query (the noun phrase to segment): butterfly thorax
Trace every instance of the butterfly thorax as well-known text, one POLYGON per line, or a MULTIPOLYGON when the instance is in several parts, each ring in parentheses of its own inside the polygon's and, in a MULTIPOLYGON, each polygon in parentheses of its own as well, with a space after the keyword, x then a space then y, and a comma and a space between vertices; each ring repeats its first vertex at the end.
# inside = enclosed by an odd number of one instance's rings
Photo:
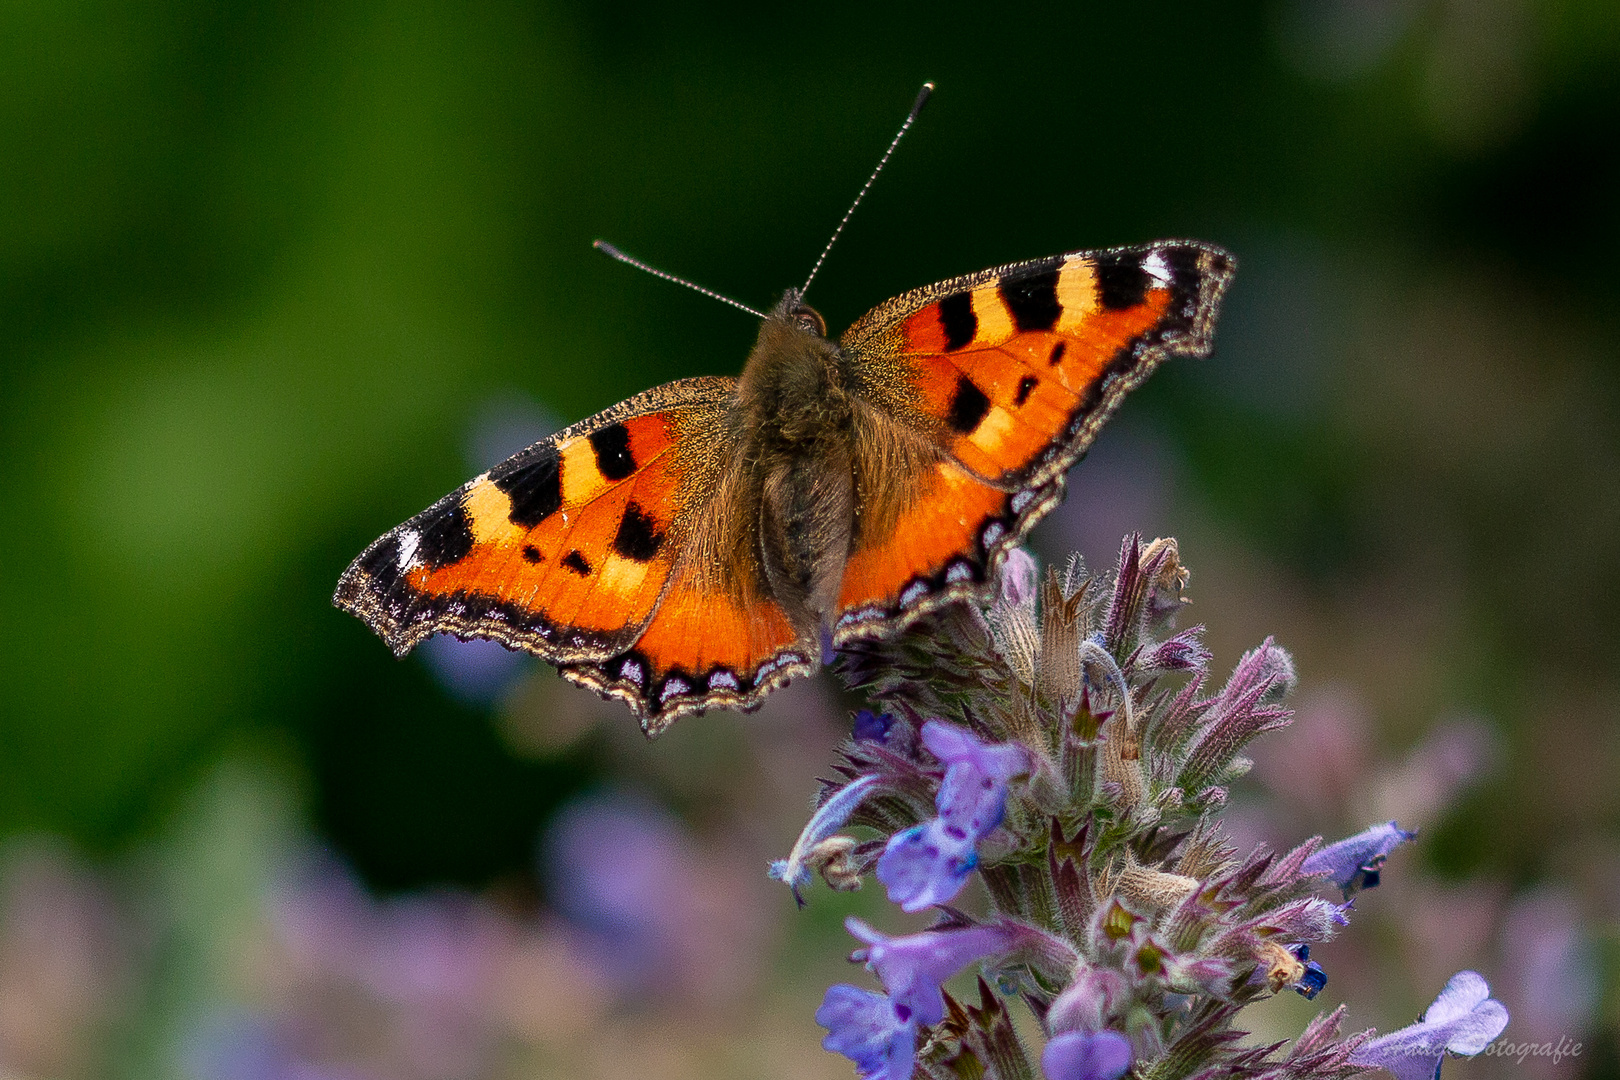
POLYGON ((739 381, 735 424, 748 485, 747 499, 759 511, 756 539, 768 587, 798 631, 812 639, 830 623, 849 550, 854 518, 853 402, 847 389, 846 358, 837 344, 825 338, 825 322, 791 291, 762 323, 759 337, 739 381))

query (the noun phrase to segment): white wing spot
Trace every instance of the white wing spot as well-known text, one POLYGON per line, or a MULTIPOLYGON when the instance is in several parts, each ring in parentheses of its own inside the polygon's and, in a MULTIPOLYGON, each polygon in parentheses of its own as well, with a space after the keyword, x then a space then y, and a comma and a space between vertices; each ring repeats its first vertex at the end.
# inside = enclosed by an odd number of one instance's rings
POLYGON ((953 583, 970 580, 974 574, 970 565, 964 562, 956 561, 948 569, 946 575, 947 582, 953 583))
POLYGON ((737 678, 731 671, 720 669, 709 674, 708 683, 710 690, 718 688, 736 692, 739 688, 739 683, 737 678))
POLYGON ((1035 500, 1036 494, 1033 489, 1025 489, 1014 495, 1010 505, 1014 513, 1021 513, 1035 500))
POLYGON ((1005 529, 999 521, 992 521, 982 529, 981 538, 983 545, 987 548, 999 541, 1005 534, 1005 529))
POLYGON ((639 688, 642 684, 644 675, 642 666, 638 661, 631 659, 623 662, 620 668, 619 677, 631 681, 639 688))
POLYGON ((416 552, 421 540, 421 535, 418 531, 411 529, 403 529, 398 535, 398 569, 401 574, 406 573, 413 567, 416 552))
POLYGON ((1153 251, 1142 263, 1143 269, 1161 281, 1168 284, 1173 279, 1173 273, 1161 251, 1153 251))
POLYGON ((899 597, 901 606, 909 606, 926 596, 930 590, 927 582, 917 581, 906 588, 899 597))
POLYGON ((671 677, 664 684, 659 694, 660 702, 666 702, 675 696, 688 693, 691 689, 690 685, 678 677, 671 677))

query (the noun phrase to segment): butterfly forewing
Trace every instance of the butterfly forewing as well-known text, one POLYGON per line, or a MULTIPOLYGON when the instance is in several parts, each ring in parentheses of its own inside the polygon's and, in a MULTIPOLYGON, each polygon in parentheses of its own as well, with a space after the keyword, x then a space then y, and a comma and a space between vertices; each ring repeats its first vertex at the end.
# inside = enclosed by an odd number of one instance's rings
POLYGON ((361 617, 401 655, 434 632, 490 638, 558 663, 612 657, 633 643, 651 619, 674 568, 681 534, 724 455, 722 415, 734 392, 731 379, 692 379, 649 391, 530 447, 470 482, 378 540, 342 575, 334 601, 361 617))
POLYGON ((1216 309, 1234 267, 1230 256, 1219 249, 1194 242, 1163 242, 1137 247, 1073 253, 1006 266, 916 290, 872 310, 841 338, 865 398, 897 425, 934 445, 946 461, 922 466, 911 508, 894 525, 858 534, 840 597, 840 641, 901 626, 910 614, 983 591, 999 560, 1062 496, 1063 474, 1083 453, 1120 400, 1170 354, 1207 355, 1216 309))

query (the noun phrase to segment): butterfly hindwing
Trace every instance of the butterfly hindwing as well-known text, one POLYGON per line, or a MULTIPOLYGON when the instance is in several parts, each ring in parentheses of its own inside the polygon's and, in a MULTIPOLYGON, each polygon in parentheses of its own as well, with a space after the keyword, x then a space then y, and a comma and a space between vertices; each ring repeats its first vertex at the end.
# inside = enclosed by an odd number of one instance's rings
POLYGON ((802 645, 779 605, 757 592, 738 593, 687 560, 678 567, 656 613, 634 647, 604 662, 574 664, 562 669, 566 678, 604 694, 626 700, 642 719, 648 734, 656 734, 681 715, 713 707, 756 708, 766 695, 794 677, 814 671, 813 655, 802 645))
POLYGON ((841 340, 866 399, 894 423, 935 446, 939 460, 919 465, 910 509, 886 526, 862 532, 851 554, 840 599, 840 641, 880 632, 959 597, 982 594, 1003 555, 1061 498, 1064 473, 1078 460, 1122 398, 1170 354, 1208 355, 1218 302, 1235 266, 1227 253, 1206 244, 1168 241, 1136 247, 1073 253, 996 268, 907 293, 875 309, 847 330, 841 340))

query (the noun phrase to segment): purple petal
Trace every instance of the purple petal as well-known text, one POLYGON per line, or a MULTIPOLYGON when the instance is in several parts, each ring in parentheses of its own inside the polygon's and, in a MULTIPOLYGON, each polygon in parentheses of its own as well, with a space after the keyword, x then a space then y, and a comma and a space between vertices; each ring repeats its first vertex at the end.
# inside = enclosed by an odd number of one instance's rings
POLYGON ((896 1006, 909 1008, 913 1019, 924 1026, 939 1023, 945 1015, 941 985, 961 969, 985 957, 1008 952, 1016 942, 1014 931, 1000 926, 976 926, 953 930, 929 931, 892 939, 852 916, 845 921, 849 932, 868 946, 865 951, 867 966, 878 975, 896 1006))
POLYGON ((1361 888, 1369 888, 1378 884, 1379 872, 1389 852, 1401 844, 1414 838, 1416 833, 1400 829, 1394 820, 1385 824, 1373 826, 1364 831, 1330 845, 1314 853, 1304 861, 1301 869, 1304 874, 1325 874, 1348 895, 1361 888))
POLYGON ((971 761, 960 761, 950 766, 936 796, 936 808, 947 832, 974 843, 986 836, 1000 824, 1004 816, 1008 792, 1006 783, 983 772, 971 761))
POLYGON ((801 906, 800 889, 812 880, 807 861, 812 850, 821 842, 842 828, 867 795, 881 785, 883 778, 878 774, 867 774, 857 778, 832 795, 812 816, 801 833, 787 859, 772 862, 767 871, 770 878, 789 884, 801 906))
POLYGON ((959 892, 977 863, 973 841, 950 835, 941 821, 937 818, 897 833, 891 838, 876 865, 876 876, 886 886, 889 900, 909 912, 948 902, 959 892))
POLYGON ((1001 570, 999 599, 1002 604, 1015 607, 1034 603, 1038 576, 1038 567, 1034 558, 1023 547, 1015 547, 1009 550, 1001 570))
POLYGON ((829 1031, 822 1044, 825 1049, 845 1056, 854 1061, 859 1076, 878 1080, 909 1080, 913 1069, 916 1027, 912 1020, 901 1018, 895 1005, 888 997, 845 984, 837 984, 828 989, 815 1015, 816 1023, 829 1031))
POLYGON ((1487 981, 1475 971, 1462 971, 1452 977, 1423 1016, 1423 1022, 1431 1024, 1443 1024, 1468 1014, 1489 998, 1490 991, 1487 981))
POLYGON ((1072 1032, 1056 1036, 1049 1041, 1042 1054, 1042 1069, 1047 1080, 1118 1080, 1130 1066, 1132 1056, 1130 1043, 1124 1036, 1112 1031, 1095 1032, 1072 1032))
POLYGON ((866 709, 860 709, 854 716, 852 728, 852 738, 858 742, 862 741, 884 743, 887 735, 896 722, 895 717, 887 713, 876 714, 866 709))
POLYGON ((1402 1080, 1432 1080, 1436 1077, 1445 1052, 1463 1055, 1478 1054, 1504 1031, 1510 1017, 1504 1005, 1488 997, 1489 987, 1481 976, 1469 970, 1455 974, 1419 1022, 1365 1043, 1350 1056, 1350 1064, 1385 1069, 1402 1080))
POLYGON ((959 762, 970 762, 983 774, 1005 783, 1020 775, 1030 772, 1031 765, 1028 753, 1023 747, 1008 743, 986 743, 968 730, 939 720, 929 720, 922 727, 922 740, 927 749, 948 767, 959 762))
POLYGON ((1070 984, 1052 1003, 1047 1015, 1048 1029, 1059 1033, 1075 1030, 1095 1031, 1101 1029, 1119 1001, 1129 994, 1129 983, 1123 974, 1112 969, 1081 965, 1070 984))

